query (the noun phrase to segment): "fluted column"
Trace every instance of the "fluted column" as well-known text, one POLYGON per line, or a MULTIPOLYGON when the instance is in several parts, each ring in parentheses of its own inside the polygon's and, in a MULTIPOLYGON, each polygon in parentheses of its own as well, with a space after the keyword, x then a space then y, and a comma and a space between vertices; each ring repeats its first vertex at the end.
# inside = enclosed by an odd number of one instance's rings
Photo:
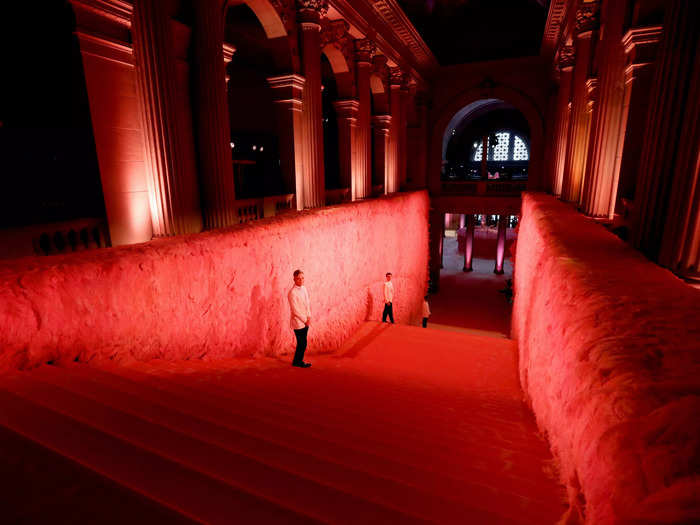
POLYGON ((649 105, 649 95, 653 79, 654 65, 663 28, 659 26, 638 27, 630 29, 623 38, 623 43, 627 59, 627 66, 625 70, 625 93, 623 119, 625 134, 618 185, 618 200, 625 199, 632 201, 634 196, 644 132, 649 105))
POLYGON ((357 128, 357 169, 353 176, 353 189, 352 196, 353 200, 370 197, 372 189, 371 142, 371 131, 370 127, 371 107, 370 78, 372 67, 372 60, 375 50, 374 44, 368 39, 355 40, 356 87, 359 105, 357 128))
POLYGON ((197 96, 197 110, 196 114, 198 137, 199 174, 203 189, 205 209, 204 213, 206 227, 210 229, 226 227, 238 223, 235 205, 235 190, 230 142, 231 138, 229 112, 226 90, 225 67, 223 56, 224 34, 224 12, 221 2, 214 0, 205 0, 194 3, 195 13, 195 62, 197 69, 194 76, 197 96))
POLYGON ((578 202, 579 208, 582 206, 584 199, 590 192, 591 188, 588 178, 590 174, 588 170, 591 156, 591 150, 590 146, 592 131, 592 125, 598 110, 599 82, 597 77, 592 77, 586 80, 586 110, 583 129, 585 130, 585 140, 582 144, 582 148, 586 155, 583 175, 581 179, 581 185, 578 202))
POLYGON ((390 110, 392 119, 391 124, 389 150, 390 148, 389 178, 392 188, 396 191, 400 191, 400 171, 399 158, 400 136, 400 127, 403 125, 401 119, 401 86, 403 79, 403 75, 400 68, 390 68, 390 110))
POLYGON ((390 161, 390 141, 391 115, 373 115, 372 121, 374 144, 374 173, 377 174, 377 179, 383 181, 384 193, 387 194, 395 192, 396 188, 391 185, 393 181, 390 181, 388 168, 390 161))
POLYGON ((356 141, 357 131, 357 119, 359 107, 359 101, 352 99, 340 100, 333 103, 336 111, 338 126, 339 152, 340 176, 340 184, 342 188, 350 188, 353 196, 356 190, 353 175, 357 169, 356 141))
POLYGON ((598 24, 599 2, 583 3, 576 14, 576 39, 575 44, 576 62, 573 73, 572 102, 571 119, 567 142, 567 149, 562 187, 561 197, 563 201, 578 203, 581 195, 581 187, 584 175, 587 156, 587 148, 589 137, 588 90, 587 81, 590 75, 593 42, 596 40, 598 24))
POLYGON ((700 3, 681 0, 672 0, 666 6, 663 31, 650 98, 650 104, 641 155, 635 202, 635 217, 632 243, 651 258, 681 273, 688 271, 684 266, 695 264, 697 269, 698 231, 697 173, 698 169, 698 39, 697 21, 700 17, 700 3))
POLYGON ((460 214, 459 226, 459 230, 460 229, 464 228, 466 223, 465 214, 460 214))
POLYGON ((606 25, 601 44, 599 75, 600 82, 597 107, 591 129, 591 143, 589 149, 589 158, 586 169, 586 190, 583 197, 582 210, 589 216, 612 219, 615 209, 621 156, 625 129, 623 117, 625 110, 624 98, 625 94, 624 82, 625 56, 622 40, 626 7, 625 2, 608 2, 604 4, 606 25))
POLYGON ((294 74, 270 77, 266 79, 272 91, 276 110, 278 138, 279 142, 280 166, 286 193, 295 193, 296 209, 300 210, 304 208, 304 188, 305 184, 304 169, 304 124, 302 112, 302 100, 305 81, 304 77, 294 74))
POLYGON ((404 74, 402 80, 400 92, 400 114, 401 124, 398 129, 398 172, 399 184, 400 188, 406 187, 407 181, 407 141, 408 119, 409 82, 409 76, 404 74))
POLYGON ((494 272, 496 274, 503 274, 504 272, 503 268, 505 252, 505 247, 507 223, 508 216, 501 214, 499 217, 497 235, 497 239, 496 260, 494 272))
POLYGON ((572 77, 575 58, 573 46, 564 46, 559 55, 558 64, 560 75, 556 106, 555 143, 553 147, 553 160, 550 167, 551 171, 552 191, 555 196, 561 195, 570 119, 571 107, 570 103, 571 97, 572 77))
POLYGON ((303 91, 303 104, 302 111, 304 126, 304 177, 303 208, 321 207, 325 205, 324 145, 323 140, 321 84, 321 73, 320 20, 328 8, 327 0, 296 0, 302 63, 303 72, 306 80, 303 91))
POLYGON ((474 231, 475 227, 474 214, 468 214, 466 218, 466 228, 464 261, 463 272, 469 272, 473 270, 472 264, 473 258, 474 231))
POLYGON ((181 73, 176 63, 174 44, 185 43, 182 47, 186 50, 188 46, 189 34, 179 34, 163 3, 156 0, 140 0, 134 4, 132 31, 137 68, 137 82, 144 134, 150 209, 154 236, 167 236, 201 231, 202 224, 194 159, 194 147, 191 132, 188 81, 181 73), (179 88, 184 88, 184 94, 179 92, 179 88))

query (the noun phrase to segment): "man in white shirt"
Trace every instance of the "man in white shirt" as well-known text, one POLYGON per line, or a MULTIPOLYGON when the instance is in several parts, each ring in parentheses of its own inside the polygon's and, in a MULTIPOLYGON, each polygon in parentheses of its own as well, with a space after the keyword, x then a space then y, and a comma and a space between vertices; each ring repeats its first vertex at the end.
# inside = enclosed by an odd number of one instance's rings
POLYGON ((386 273, 386 280, 384 284, 384 300, 385 304, 383 313, 382 318, 382 322, 386 322, 387 316, 388 316, 392 324, 394 324, 393 309, 393 300, 394 292, 393 283, 391 282, 392 274, 390 273, 386 273))
POLYGON ((304 285, 304 273, 300 270, 295 270, 293 275, 295 284, 288 293, 288 300, 290 305, 291 315, 291 327, 295 333, 296 341, 296 349, 292 365, 297 367, 306 368, 311 367, 311 364, 303 361, 304 354, 307 346, 307 335, 311 319, 310 302, 308 292, 304 285))

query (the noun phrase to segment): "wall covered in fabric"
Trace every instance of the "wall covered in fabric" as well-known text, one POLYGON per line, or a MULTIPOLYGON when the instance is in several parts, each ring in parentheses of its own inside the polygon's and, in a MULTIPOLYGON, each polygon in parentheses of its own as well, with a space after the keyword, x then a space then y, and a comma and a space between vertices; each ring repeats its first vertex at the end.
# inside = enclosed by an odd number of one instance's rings
POLYGON ((312 324, 309 334, 309 353, 333 351, 366 320, 379 320, 382 310, 384 273, 392 271, 396 297, 394 311, 398 323, 418 322, 427 284, 429 199, 426 192, 412 193, 279 216, 227 229, 156 240, 148 243, 69 255, 18 259, 0 264, 0 369, 29 368, 49 361, 80 360, 216 359, 237 356, 281 355, 294 350, 287 297, 295 268, 303 269, 312 305, 312 324))
POLYGON ((585 523, 688 523, 698 518, 697 494, 700 487, 697 475, 700 440, 700 363, 697 357, 700 350, 700 292, 649 261, 603 227, 550 196, 525 193, 515 258, 513 336, 518 341, 521 384, 535 412, 538 424, 547 435, 560 464, 562 480, 568 487, 573 511, 585 516, 585 523))

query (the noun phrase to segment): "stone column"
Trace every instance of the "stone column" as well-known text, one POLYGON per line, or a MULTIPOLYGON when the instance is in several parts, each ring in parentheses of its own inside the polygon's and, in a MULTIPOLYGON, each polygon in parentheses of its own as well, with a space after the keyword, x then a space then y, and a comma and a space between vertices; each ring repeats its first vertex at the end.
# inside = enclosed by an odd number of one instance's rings
POLYGON ((593 42, 597 39, 597 33, 600 4, 595 2, 581 4, 576 14, 576 37, 575 44, 576 62, 573 73, 572 88, 572 104, 571 119, 567 141, 567 149, 562 187, 561 197, 563 201, 578 203, 581 195, 581 188, 584 175, 587 156, 587 148, 589 137, 589 122, 587 110, 588 92, 587 81, 590 75, 593 46, 593 42))
POLYGON ((350 188, 352 196, 354 194, 353 174, 357 169, 356 141, 357 131, 357 117, 360 104, 357 100, 351 99, 334 101, 338 125, 340 176, 340 184, 342 188, 350 188))
POLYGON ((388 171, 390 160, 390 141, 391 115, 374 115, 372 118, 372 123, 374 139, 374 173, 378 175, 377 178, 383 181, 385 195, 390 193, 389 169, 388 171))
POLYGON ((370 79, 372 68, 372 60, 375 50, 374 44, 368 39, 355 40, 356 87, 359 104, 356 151, 357 155, 357 168, 353 175, 352 200, 370 197, 372 190, 371 153, 371 132, 370 128, 371 106, 370 79))
POLYGON ((304 201, 304 166, 303 129, 302 100, 305 81, 304 77, 292 74, 266 78, 272 91, 276 109, 280 159, 280 165, 286 193, 295 193, 296 210, 302 210, 304 201))
POLYGON ((304 177, 303 208, 321 207, 325 205, 324 143, 322 119, 321 74, 320 20, 328 10, 328 0, 296 0, 302 63, 303 72, 306 80, 303 91, 303 104, 302 111, 304 126, 304 177))
POLYGON ((156 0, 142 0, 134 4, 132 32, 137 69, 137 81, 144 135, 150 208, 154 236, 165 236, 199 232, 203 228, 199 206, 199 192, 196 178, 194 146, 191 130, 188 81, 186 64, 184 78, 176 63, 176 44, 185 43, 181 47, 187 50, 189 38, 188 28, 174 25, 163 3, 156 0), (185 91, 184 96, 178 91, 181 86, 185 91))
POLYGON ((403 75, 399 67, 390 68, 390 110, 392 119, 391 123, 390 140, 390 152, 389 179, 391 183, 391 187, 390 192, 396 192, 400 190, 399 154, 400 134, 400 128, 403 124, 401 117, 401 86, 403 79, 403 75))
POLYGON ((446 215, 444 215, 442 223, 440 229, 440 242, 439 246, 440 260, 440 269, 444 268, 444 249, 445 227, 446 215))
POLYGON ((508 215, 499 215, 497 235, 497 241, 496 260, 494 272, 496 274, 503 274, 504 272, 503 268, 505 251, 506 233, 508 215))
POLYGON ((582 208, 585 214, 594 217, 612 219, 615 210, 620 164, 625 128, 623 119, 625 107, 624 101, 625 89, 624 81, 625 55, 622 40, 626 7, 625 2, 606 2, 603 6, 606 23, 601 44, 599 75, 600 82, 597 107, 592 124, 589 161, 587 162, 586 186, 582 203, 582 208))
POLYGON ((75 34, 78 38, 84 71, 91 118, 109 233, 109 242, 113 246, 150 241, 154 233, 150 212, 150 190, 146 166, 143 122, 139 100, 136 74, 129 29, 132 23, 132 5, 127 3, 120 4, 118 10, 109 2, 102 2, 100 6, 90 5, 78 0, 71 0, 76 20, 75 34), (120 111, 113 111, 116 106, 120 111))
POLYGON ((401 124, 398 129, 398 157, 399 187, 404 188, 407 184, 407 140, 408 118, 409 85, 410 77, 404 73, 402 80, 400 92, 400 106, 401 124))
POLYGON ((465 214, 460 214, 459 229, 460 229, 464 228, 466 223, 465 218, 466 217, 465 214))
POLYGON ((697 192, 698 164, 698 50, 698 38, 697 21, 700 17, 700 3, 681 0, 671 0, 666 6, 662 37, 650 97, 650 104, 641 155, 635 202, 635 216, 632 243, 652 259, 682 274, 697 271, 698 233, 698 201, 697 192))
POLYGON ((226 227, 238 223, 236 212, 232 156, 230 145, 231 140, 229 111, 227 98, 223 49, 224 43, 224 12, 220 2, 212 1, 201 1, 194 4, 195 26, 194 37, 195 63, 198 67, 194 75, 197 95, 196 114, 198 142, 199 173, 203 191, 205 225, 209 229, 226 227))
POLYGON ((439 283, 441 259, 441 236, 443 224, 443 220, 442 215, 439 210, 431 209, 429 213, 430 221, 429 225, 430 247, 429 270, 430 279, 432 283, 431 291, 434 292, 439 289, 439 283))
POLYGON ((571 110, 571 93, 573 66, 575 61, 574 50, 572 46, 564 46, 560 52, 558 60, 558 65, 560 73, 559 86, 556 105, 556 116, 553 157, 551 168, 552 191, 555 196, 561 195, 563 177, 571 110))
POLYGON ((592 124, 597 113, 598 101, 598 90, 599 82, 597 77, 590 77, 586 82, 586 110, 583 129, 585 129, 586 137, 585 142, 583 142, 583 149, 586 153, 586 161, 584 165, 584 174, 581 180, 581 185, 578 202, 579 208, 582 206, 584 199, 590 192, 589 177, 588 167, 589 167, 591 155, 591 149, 590 147, 592 131, 592 124))
POLYGON ((622 39, 627 59, 627 66, 625 70, 625 93, 623 117, 623 125, 625 129, 625 134, 618 186, 618 202, 622 199, 633 200, 634 196, 640 156, 649 104, 649 94, 653 80, 654 64, 662 31, 661 26, 631 28, 622 39))
POLYGON ((465 257, 463 269, 464 272, 469 272, 473 270, 472 266, 473 254, 474 233, 474 229, 475 223, 473 214, 468 214, 467 217, 465 244, 465 252, 464 257, 465 257))

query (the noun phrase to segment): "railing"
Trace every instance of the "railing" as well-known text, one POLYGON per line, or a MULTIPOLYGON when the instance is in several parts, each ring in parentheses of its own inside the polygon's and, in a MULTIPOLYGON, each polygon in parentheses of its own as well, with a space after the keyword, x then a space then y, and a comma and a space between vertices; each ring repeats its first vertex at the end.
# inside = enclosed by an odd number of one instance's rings
POLYGON ((37 225, 26 227, 0 231, 0 258, 12 258, 36 255, 51 255, 103 248, 108 245, 108 238, 107 227, 103 218, 87 218, 63 222, 37 225))
POLYGON ((500 180, 494 181, 442 181, 441 186, 443 194, 474 196, 519 196, 527 187, 527 181, 504 181, 500 180))
POLYGON ((341 188, 339 189, 327 189, 325 192, 326 201, 326 205, 332 205, 350 201, 350 188, 341 188))

